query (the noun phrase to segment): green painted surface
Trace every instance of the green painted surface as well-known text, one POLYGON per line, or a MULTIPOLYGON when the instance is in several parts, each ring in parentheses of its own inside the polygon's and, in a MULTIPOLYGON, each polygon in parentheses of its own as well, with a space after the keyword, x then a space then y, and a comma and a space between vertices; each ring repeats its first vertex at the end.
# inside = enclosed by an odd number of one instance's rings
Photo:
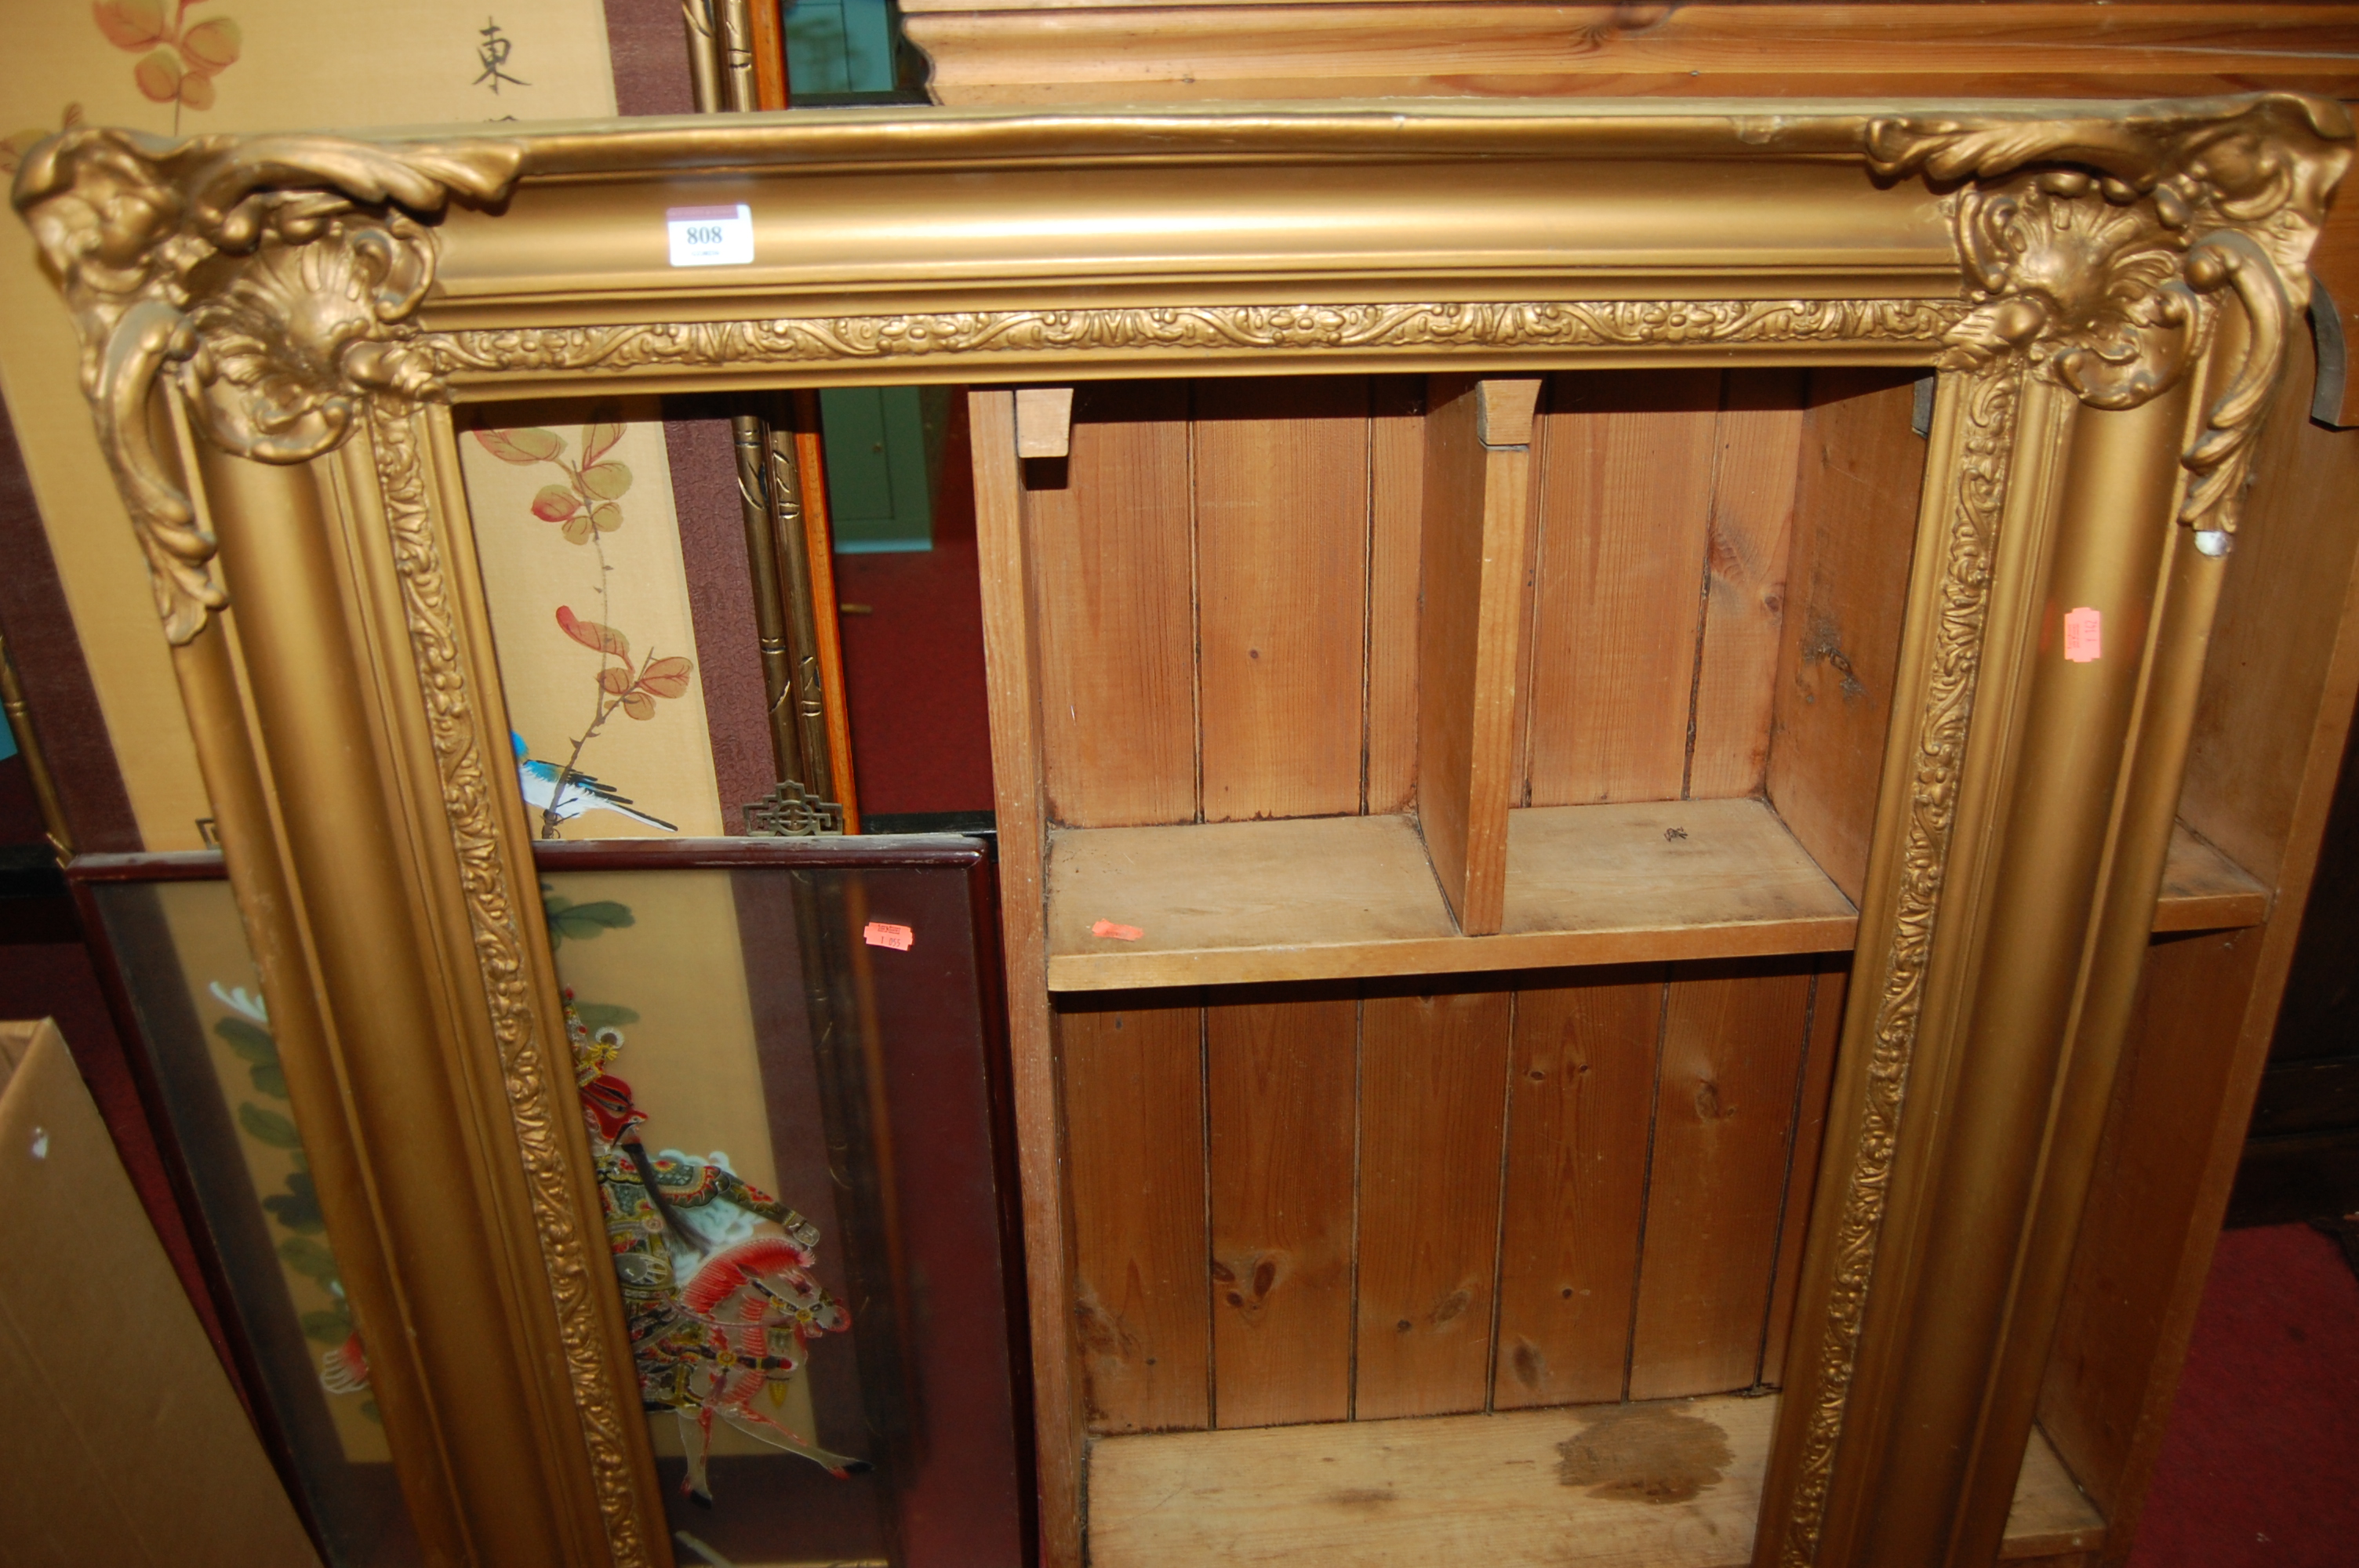
MULTIPOLYGON (((931 548, 931 496, 939 479, 948 396, 939 389, 861 387, 821 391, 820 399, 830 507, 836 548, 843 554, 926 550, 931 548)), ((782 0, 790 92, 796 104, 896 97, 897 28, 891 0, 782 0)))
POLYGON ((940 430, 948 399, 938 389, 858 387, 823 390, 819 396, 830 508, 835 547, 840 554, 927 550, 931 547, 931 497, 940 460, 940 430))
POLYGON ((888 0, 787 0, 783 6, 791 93, 799 103, 810 96, 888 92, 896 87, 894 16, 888 0))

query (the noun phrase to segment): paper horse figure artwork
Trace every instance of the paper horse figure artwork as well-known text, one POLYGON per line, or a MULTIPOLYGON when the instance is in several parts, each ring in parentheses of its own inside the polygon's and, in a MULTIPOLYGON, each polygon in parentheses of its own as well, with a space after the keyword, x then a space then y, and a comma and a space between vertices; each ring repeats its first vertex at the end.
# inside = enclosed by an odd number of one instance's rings
POLYGON ((545 818, 566 822, 594 809, 609 811, 666 831, 677 831, 675 825, 633 808, 629 799, 593 777, 530 757, 524 739, 512 731, 521 792, 527 806, 544 813, 545 818))
POLYGON ((681 1491, 701 1505, 712 1504, 707 1464, 715 1416, 751 1436, 810 1458, 840 1478, 872 1468, 867 1461, 826 1451, 771 1416, 815 1340, 851 1328, 849 1312, 810 1275, 820 1232, 805 1217, 740 1179, 717 1159, 698 1160, 669 1150, 650 1153, 638 1131, 645 1119, 626 1082, 605 1070, 624 1044, 616 1029, 591 1032, 581 1020, 570 990, 565 993, 565 1022, 646 1410, 676 1412, 689 1462, 681 1491))

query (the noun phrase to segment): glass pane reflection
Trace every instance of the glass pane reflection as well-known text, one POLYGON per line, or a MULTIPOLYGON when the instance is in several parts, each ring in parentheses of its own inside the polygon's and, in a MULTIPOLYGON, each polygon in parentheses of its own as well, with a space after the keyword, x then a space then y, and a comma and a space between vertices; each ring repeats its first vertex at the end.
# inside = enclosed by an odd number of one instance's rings
POLYGON ((404 1568, 423 1561, 402 1501, 369 1379, 367 1361, 313 1192, 306 1152, 279 1068, 275 1041, 229 883, 219 880, 95 886, 100 915, 139 1025, 138 1033, 217 1262, 225 1319, 248 1384, 262 1400, 257 1421, 295 1476, 299 1501, 337 1568, 404 1568))
POLYGON ((974 865, 547 871, 542 880, 605 1208, 677 1547, 682 1562, 1014 1564, 1022 1558, 1015 1406, 982 988, 972 926, 974 865))

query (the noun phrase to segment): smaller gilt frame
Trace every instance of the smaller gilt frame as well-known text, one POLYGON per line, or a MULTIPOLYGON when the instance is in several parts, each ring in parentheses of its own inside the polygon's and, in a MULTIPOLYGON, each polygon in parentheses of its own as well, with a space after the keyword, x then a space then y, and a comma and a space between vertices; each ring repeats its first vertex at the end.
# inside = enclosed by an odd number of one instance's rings
MULTIPOLYGON (((2353 142, 2339 106, 2273 95, 2157 103, 1606 103, 1026 114, 847 112, 439 134, 157 138, 83 128, 28 153, 13 195, 76 322, 95 424, 146 555, 329 1221, 378 1370, 386 1422, 420 1534, 437 1561, 637 1565, 669 1560, 571 1087, 522 804, 506 778, 506 725, 448 406, 523 394, 768 390, 893 379, 1014 383, 1174 374, 1857 362, 1940 369, 1918 550, 1835 1100, 1756 1559, 1767 1565, 1989 1561, 2028 1427, 2053 1299, 2162 862, 2201 648, 2265 409, 2307 295, 2306 258, 2353 142), (2044 594, 2061 579, 2096 584, 2151 630, 2138 653, 2065 679, 2042 641, 2044 594), (755 264, 675 271, 663 250, 666 205, 745 202, 756 216, 755 264)), ((1046 1562, 1080 1563, 1082 1510, 1053 1054, 1040 976, 1038 802, 1005 787, 1032 768, 1021 641, 994 648, 995 718, 1046 1562)))

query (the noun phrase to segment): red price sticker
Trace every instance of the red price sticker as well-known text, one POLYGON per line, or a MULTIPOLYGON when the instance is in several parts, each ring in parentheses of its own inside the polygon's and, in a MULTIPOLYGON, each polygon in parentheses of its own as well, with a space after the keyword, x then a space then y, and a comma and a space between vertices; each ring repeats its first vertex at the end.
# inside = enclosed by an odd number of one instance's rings
POLYGON ((1130 942, 1137 941, 1143 935, 1141 928, 1100 919, 1091 927, 1091 935, 1102 938, 1108 938, 1130 942))
POLYGON ((2083 606, 2070 610, 2063 618, 2064 656, 2071 663, 2096 662, 2102 654, 2102 616, 2097 609, 2083 606))
POLYGON ((898 951, 908 951, 913 946, 914 937, 912 929, 905 925, 871 922, 864 927, 864 939, 870 946, 890 948, 898 951))

